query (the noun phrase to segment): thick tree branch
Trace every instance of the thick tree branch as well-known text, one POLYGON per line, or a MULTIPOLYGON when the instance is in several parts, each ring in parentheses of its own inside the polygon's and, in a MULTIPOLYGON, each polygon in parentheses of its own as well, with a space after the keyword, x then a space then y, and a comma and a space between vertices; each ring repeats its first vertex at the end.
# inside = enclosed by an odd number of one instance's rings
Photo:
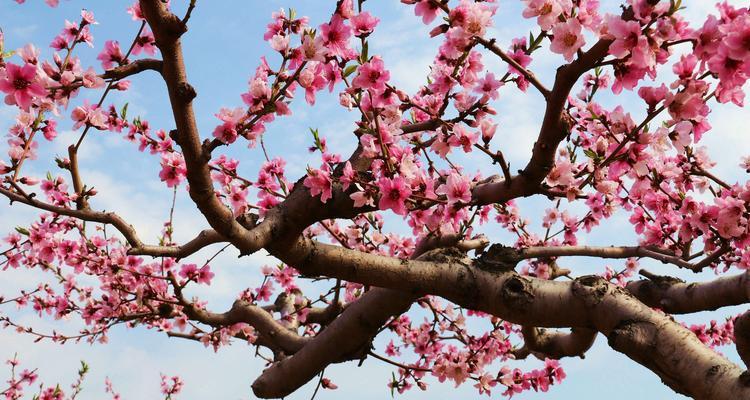
POLYGON ((230 310, 224 313, 213 313, 188 305, 183 309, 188 318, 202 323, 216 327, 230 326, 237 323, 246 323, 250 325, 258 332, 259 336, 267 346, 275 350, 280 350, 287 354, 295 353, 304 347, 309 338, 302 337, 275 320, 271 314, 259 307, 237 299, 230 310))
POLYGON ((584 353, 590 349, 594 342, 598 331, 585 328, 573 328, 571 333, 554 332, 550 332, 544 329, 524 326, 522 330, 524 341, 524 347, 514 353, 517 359, 525 358, 528 354, 532 354, 541 359, 548 358, 559 359, 565 357, 584 357, 584 353))
POLYGON ((166 8, 166 4, 159 0, 141 0, 140 5, 146 19, 154 32, 156 42, 163 56, 162 75, 167 87, 176 128, 172 135, 182 151, 186 165, 190 196, 211 226, 244 254, 256 251, 262 247, 257 237, 236 221, 230 209, 223 204, 215 194, 208 166, 208 156, 204 154, 192 106, 192 102, 197 93, 188 82, 181 46, 180 37, 187 29, 186 25, 166 8))
POLYGON ((258 333, 259 343, 276 351, 281 351, 286 354, 293 354, 303 347, 308 338, 303 338, 274 319, 271 313, 258 306, 242 300, 236 300, 229 311, 222 313, 216 313, 210 312, 196 306, 184 297, 181 286, 173 274, 169 273, 168 278, 174 288, 175 296, 182 307, 183 313, 190 319, 215 327, 227 327, 237 323, 246 323, 252 326, 258 333))
POLYGON ((433 262, 414 260, 407 261, 345 249, 301 239, 292 246, 284 246, 284 253, 272 248, 273 254, 308 275, 324 275, 369 285, 389 288, 416 295, 431 294, 438 295, 464 307, 490 313, 513 323, 542 327, 583 327, 596 330, 606 336, 611 347, 650 369, 675 391, 695 398, 708 399, 733 399, 750 397, 750 387, 745 386, 739 378, 742 372, 740 368, 705 346, 690 331, 673 321, 669 316, 653 310, 622 289, 610 284, 600 277, 590 276, 578 278, 572 282, 556 282, 521 276, 512 271, 492 270, 493 263, 483 257, 470 266, 459 260, 448 259, 442 262, 433 262))
POLYGON ((734 338, 738 354, 744 363, 746 367, 750 367, 750 310, 737 317, 734 323, 734 338))
MULTIPOLYGON (((369 353, 371 340, 388 320, 407 311, 418 296, 396 290, 380 288, 373 288, 356 301, 349 305, 345 311, 298 353, 269 367, 252 385, 255 395, 264 398, 284 397, 305 384, 331 363, 349 359, 354 357, 363 358, 369 353)), ((462 251, 483 248, 488 244, 487 239, 482 237, 461 242, 458 235, 430 236, 420 241, 412 255, 413 260, 430 256, 429 251, 440 247, 455 246, 462 251)))
POLYGON ((657 308, 672 314, 681 314, 712 310, 728 306, 744 304, 750 302, 750 276, 748 272, 730 277, 721 277, 709 282, 695 283, 688 283, 672 277, 654 275, 642 269, 641 274, 649 279, 627 283, 626 289, 648 306, 657 308))

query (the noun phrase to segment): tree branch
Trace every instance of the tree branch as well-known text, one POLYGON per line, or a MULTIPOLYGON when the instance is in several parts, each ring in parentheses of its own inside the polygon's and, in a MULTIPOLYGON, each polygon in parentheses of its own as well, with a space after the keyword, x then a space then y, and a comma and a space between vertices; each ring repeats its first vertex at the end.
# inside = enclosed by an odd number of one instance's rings
POLYGON ((306 275, 323 275, 374 286, 385 287, 416 295, 431 294, 441 296, 466 308, 483 311, 517 324, 542 327, 584 327, 598 331, 606 336, 611 347, 650 369, 675 391, 695 398, 730 399, 750 397, 750 389, 740 381, 740 368, 704 345, 689 330, 673 321, 668 315, 653 310, 625 291, 596 276, 580 277, 571 282, 556 282, 521 276, 512 271, 489 270, 491 264, 482 258, 468 265, 464 261, 448 258, 442 261, 401 260, 318 243, 305 239, 301 239, 292 246, 285 245, 283 253, 278 246, 270 250, 273 254, 306 275))
POLYGON ((750 367, 750 311, 747 311, 735 319, 734 326, 734 338, 738 354, 744 363, 746 367, 750 367))
POLYGON ((223 204, 215 194, 208 166, 208 157, 204 154, 192 106, 192 102, 196 95, 194 88, 188 83, 181 46, 180 37, 187 29, 186 25, 166 8, 165 3, 159 0, 140 0, 141 9, 155 36, 156 42, 163 56, 162 75, 167 87, 176 128, 172 133, 173 138, 180 147, 185 159, 190 196, 209 224, 213 228, 240 250, 243 255, 256 251, 262 247, 257 237, 236 221, 230 209, 223 204))
POLYGON ((516 70, 540 92, 545 98, 545 99, 549 97, 551 93, 549 89, 544 86, 536 77, 536 76, 527 69, 522 66, 514 59, 509 56, 495 44, 495 38, 488 40, 480 37, 476 37, 477 42, 495 54, 516 70))
POLYGON ((224 242, 226 241, 219 233, 212 229, 207 229, 202 231, 193 239, 180 246, 161 246, 143 245, 131 248, 128 252, 129 255, 145 255, 155 257, 170 257, 178 259, 184 258, 189 256, 212 244, 224 242))
POLYGON ((568 135, 570 128, 568 120, 563 114, 565 104, 572 88, 583 73, 595 66, 597 62, 607 54, 611 41, 603 38, 573 62, 562 66, 558 69, 553 87, 547 98, 546 108, 539 135, 533 149, 532 156, 525 168, 509 182, 504 181, 484 184, 474 188, 472 195, 473 203, 482 205, 505 202, 514 198, 529 196, 538 193, 540 185, 554 165, 554 158, 558 145, 568 135))
MULTIPOLYGON (((255 395, 264 398, 284 397, 305 384, 330 364, 354 358, 364 358, 370 350, 370 342, 386 321, 407 311, 411 305, 419 296, 413 293, 381 288, 373 288, 347 307, 345 311, 298 353, 269 367, 252 385, 255 395)), ((431 236, 420 241, 411 259, 419 259, 429 256, 429 251, 441 247, 456 246, 464 251, 485 247, 488 243, 487 239, 482 237, 461 242, 458 235, 431 236)))
POLYGON ((572 256, 579 256, 620 259, 625 258, 651 258, 666 263, 674 264, 679 267, 691 270, 695 272, 699 272, 704 268, 717 260, 719 256, 725 253, 728 249, 723 247, 718 250, 697 263, 691 263, 686 261, 682 258, 665 252, 663 250, 639 246, 610 246, 606 247, 588 246, 541 246, 537 247, 522 248, 518 250, 520 259, 557 257, 572 256))
POLYGON ((67 208, 53 205, 39 201, 30 196, 23 196, 0 186, 0 193, 12 201, 21 203, 43 210, 66 216, 77 218, 86 221, 103 223, 113 225, 125 238, 130 245, 134 247, 139 247, 143 245, 134 228, 115 213, 111 212, 102 212, 85 209, 80 210, 67 208))
POLYGON ((119 80, 139 73, 148 70, 152 70, 161 73, 163 64, 161 60, 153 59, 140 59, 118 67, 105 71, 100 77, 104 79, 114 79, 119 80))
POLYGON ((573 328, 571 333, 554 332, 550 332, 544 329, 524 326, 522 329, 524 340, 524 347, 514 353, 517 359, 522 359, 531 354, 540 359, 548 358, 559 359, 565 357, 572 357, 577 356, 583 358, 586 351, 591 348, 597 335, 597 331, 585 328, 573 328))
POLYGON ((750 276, 748 272, 730 277, 721 277, 709 282, 693 283, 688 284, 681 280, 672 277, 655 275, 641 269, 641 274, 649 279, 630 282, 625 288, 647 306, 658 308, 670 314, 682 314, 713 310, 723 307, 744 304, 750 302, 750 276))

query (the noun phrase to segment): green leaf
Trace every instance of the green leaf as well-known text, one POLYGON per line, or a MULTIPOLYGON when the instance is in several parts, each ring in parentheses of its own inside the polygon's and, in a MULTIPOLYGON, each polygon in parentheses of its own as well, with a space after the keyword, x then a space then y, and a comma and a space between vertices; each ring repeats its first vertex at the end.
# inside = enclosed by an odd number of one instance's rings
POLYGON ((20 227, 16 227, 15 229, 18 233, 23 235, 28 236, 30 235, 30 232, 26 229, 22 227, 18 226, 20 227))
POLYGON ((125 103, 120 112, 121 117, 124 121, 127 117, 127 114, 129 103, 125 103))
POLYGON ((312 133, 314 140, 315 147, 322 152, 323 151, 322 144, 320 140, 318 129, 309 128, 311 133, 312 133))
POLYGON ((89 370, 89 365, 83 360, 81 360, 80 363, 81 363, 81 367, 78 372, 80 376, 81 375, 85 375, 89 370))
POLYGON ((343 77, 346 78, 357 70, 357 66, 355 65, 350 65, 346 67, 343 72, 343 77))
POLYGON ((586 156, 592 159, 596 159, 598 158, 598 154, 594 151, 590 149, 584 149, 583 151, 586 156))

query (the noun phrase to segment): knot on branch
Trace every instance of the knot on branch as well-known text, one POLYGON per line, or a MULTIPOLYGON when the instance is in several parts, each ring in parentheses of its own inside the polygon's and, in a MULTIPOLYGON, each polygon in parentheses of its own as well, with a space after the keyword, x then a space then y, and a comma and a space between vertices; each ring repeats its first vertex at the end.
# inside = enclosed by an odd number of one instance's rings
POLYGON ((177 94, 182 101, 188 102, 192 101, 197 95, 197 93, 193 86, 186 82, 179 82, 177 85, 177 94))
POLYGON ((453 246, 440 248, 430 250, 419 256, 417 259, 423 261, 427 261, 439 263, 459 263, 467 266, 471 265, 466 254, 457 247, 453 246))
POLYGON ((502 272, 514 270, 516 266, 521 259, 521 255, 517 249, 499 244, 492 244, 475 262, 477 267, 481 269, 492 271, 498 271, 502 272))
POLYGON ((250 213, 246 213, 241 215, 236 218, 237 222, 245 228, 249 230, 254 228, 258 224, 259 216, 256 214, 250 213))
POLYGON ((175 142, 179 144, 180 144, 180 139, 181 137, 178 130, 177 129, 173 129, 169 131, 169 137, 175 142))
POLYGON ((599 304, 609 292, 610 288, 610 284, 602 277, 595 275, 587 275, 575 279, 572 286, 573 295, 583 300, 586 305, 592 307, 599 304))
POLYGON ((522 309, 533 301, 535 297, 531 287, 531 282, 526 278, 519 275, 515 275, 506 280, 501 289, 501 297, 504 303, 508 305, 511 308, 522 309))
POLYGON ((188 27, 185 21, 181 19, 176 15, 170 13, 163 21, 163 27, 166 33, 168 33, 172 38, 176 39, 178 38, 188 31, 188 27))
POLYGON ((663 290, 667 289, 676 284, 685 283, 685 281, 676 277, 660 275, 653 274, 646 270, 640 270, 639 274, 647 278, 651 282, 658 288, 663 290))
POLYGON ((174 307, 170 304, 166 303, 160 303, 157 309, 158 313, 161 317, 167 318, 171 316, 173 311, 174 311, 174 307))
POLYGON ((739 377, 739 380, 741 384, 747 387, 750 387, 750 371, 746 370, 741 373, 739 377))

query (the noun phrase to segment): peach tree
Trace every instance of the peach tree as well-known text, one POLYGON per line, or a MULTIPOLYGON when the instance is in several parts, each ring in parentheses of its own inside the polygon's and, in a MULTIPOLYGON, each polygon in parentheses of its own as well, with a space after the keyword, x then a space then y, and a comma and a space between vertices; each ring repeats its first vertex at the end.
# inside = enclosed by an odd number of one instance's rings
MULTIPOLYGON (((284 9, 273 14, 263 37, 267 52, 236 93, 228 93, 225 101, 235 106, 214 110, 214 130, 200 131, 193 103, 201 88, 191 85, 182 44, 193 16, 211 2, 140 0, 128 7, 134 36, 95 41, 96 15, 85 9, 50 42, 52 56, 46 59, 35 44, 9 50, 0 35, 0 91, 15 116, 0 163, 0 193, 12 207, 33 207, 39 215, 29 226, 2 226, 8 233, 0 250, 0 270, 33 270, 47 277, 36 285, 1 294, 0 306, 26 308, 45 318, 75 320, 86 326, 75 334, 43 331, 25 325, 0 308, 0 324, 40 340, 106 342, 109 330, 118 325, 199 342, 214 349, 241 341, 268 364, 251 386, 260 398, 283 398, 315 378, 325 390, 337 387, 323 372, 329 364, 386 362, 394 368, 389 391, 429 390, 439 384, 472 385, 479 393, 510 397, 528 390, 545 392, 565 379, 564 358, 584 355, 598 338, 655 374, 674 391, 700 399, 750 399, 750 373, 715 350, 733 344, 741 360, 750 364, 750 312, 690 327, 677 317, 750 302, 750 183, 738 174, 731 179, 718 177, 702 137, 713 134, 708 116, 715 107, 742 107, 750 68, 750 10, 721 3, 697 25, 686 22, 680 0, 631 0, 606 12, 598 0, 522 0, 522 17, 534 21, 534 29, 514 37, 495 36, 504 6, 493 0, 400 0, 426 26, 437 50, 424 83, 415 90, 403 89, 391 77, 389 62, 369 40, 382 21, 365 0, 330 0, 328 17, 318 22, 284 9), (117 135, 160 163, 153 176, 197 209, 208 229, 186 233, 192 240, 176 240, 171 211, 158 240, 148 241, 116 211, 97 208, 98 192, 78 165, 81 148, 105 135, 117 135), (279 262, 258 268, 259 281, 238 293, 231 309, 215 310, 190 291, 225 273, 197 255, 232 247, 243 257, 267 253, 279 262), (327 140, 325 131, 277 132, 273 125, 302 104, 314 105, 317 96, 332 96, 356 121, 349 133, 357 146, 344 154, 327 140), (505 154, 518 140, 512 126, 500 125, 499 103, 516 101, 521 96, 538 96, 542 101, 534 144, 520 168, 512 169, 505 154), (173 120, 164 127, 130 114, 118 95, 136 86, 144 73, 160 76, 173 120), (290 176, 286 169, 293 148, 274 155, 266 150, 264 136, 303 135, 316 159, 302 176, 290 176), (56 142, 62 126, 77 132, 63 156, 36 161, 40 142, 56 142), (624 219, 633 241, 609 235, 606 246, 585 245, 611 219, 624 219), (613 259, 595 276, 576 272, 586 258, 613 259), (536 57, 553 58, 557 68, 546 75, 534 70, 536 57), (696 283, 679 279, 686 271, 720 276, 696 283), (27 166, 47 161, 51 172, 37 177, 27 166), (78 56, 94 47, 99 63, 87 65, 78 56), (261 165, 250 173, 239 166, 250 159, 261 165), (529 356, 540 360, 536 369, 518 363, 529 356), (99 102, 80 101, 82 92, 96 93, 99 102), (665 276, 641 268, 646 263, 659 265, 665 276), (525 198, 536 198, 535 207, 521 207, 525 198), (492 233, 501 230, 512 235, 510 242, 492 233)), ((17 371, 19 360, 13 358, 4 398, 19 399, 35 385, 36 370, 17 371)), ((76 398, 88 367, 84 364, 72 389, 41 386, 40 399, 76 398)), ((181 378, 162 376, 162 392, 168 399, 181 392, 181 378)), ((750 171, 749 159, 732 161, 739 172, 750 171)), ((119 398, 108 381, 107 392, 119 398)))

